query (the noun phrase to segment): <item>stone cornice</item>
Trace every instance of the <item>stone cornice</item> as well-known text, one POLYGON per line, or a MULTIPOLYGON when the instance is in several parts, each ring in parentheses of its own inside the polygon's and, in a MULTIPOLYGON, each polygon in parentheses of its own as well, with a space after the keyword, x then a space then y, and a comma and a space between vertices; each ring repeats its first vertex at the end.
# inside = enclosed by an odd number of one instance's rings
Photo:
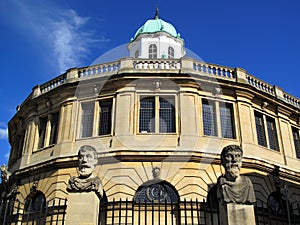
MULTIPOLYGON (((108 153, 98 153, 99 161, 101 165, 106 164, 112 164, 122 162, 189 162, 205 164, 221 165, 220 156, 217 154, 213 154, 196 151, 159 151, 160 154, 149 154, 149 152, 144 151, 145 155, 142 151, 137 150, 133 151, 116 150, 108 153)), ((50 160, 46 161, 18 170, 12 174, 11 178, 16 181, 23 178, 39 174, 42 172, 52 171, 54 170, 70 168, 74 168, 78 166, 77 156, 67 156, 65 157, 60 157, 50 160)), ((270 174, 273 170, 279 166, 272 164, 260 159, 256 159, 247 157, 244 157, 243 162, 243 168, 248 169, 252 169, 254 173, 257 171, 264 172, 270 174)), ((294 171, 284 167, 279 167, 279 173, 279 177, 286 179, 296 182, 300 183, 300 171, 294 171)))

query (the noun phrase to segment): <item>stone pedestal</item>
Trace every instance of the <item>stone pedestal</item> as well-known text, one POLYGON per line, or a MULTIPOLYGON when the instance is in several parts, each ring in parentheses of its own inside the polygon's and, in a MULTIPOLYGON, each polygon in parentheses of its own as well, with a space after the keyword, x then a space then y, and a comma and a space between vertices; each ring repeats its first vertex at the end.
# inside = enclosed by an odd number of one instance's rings
POLYGON ((68 205, 66 211, 66 225, 94 225, 98 224, 99 216, 99 211, 100 199, 96 194, 95 192, 89 192, 87 193, 69 193, 68 200, 68 205))
POLYGON ((224 205, 220 205, 220 217, 221 225, 236 225, 241 224, 254 225, 256 224, 255 220, 254 207, 253 205, 237 204, 233 203, 229 203, 224 205))

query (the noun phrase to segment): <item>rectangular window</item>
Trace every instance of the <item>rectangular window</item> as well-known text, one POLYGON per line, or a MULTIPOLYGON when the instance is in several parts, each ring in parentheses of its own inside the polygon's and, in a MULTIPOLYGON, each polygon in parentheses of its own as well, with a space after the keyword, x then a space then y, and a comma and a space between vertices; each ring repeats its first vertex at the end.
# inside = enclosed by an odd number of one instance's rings
POLYGON ((58 127, 59 113, 55 113, 51 115, 51 126, 50 141, 50 145, 55 144, 57 143, 58 131, 58 127))
POLYGON ((233 118, 233 111, 232 104, 225 103, 219 103, 220 114, 221 126, 222 137, 225 138, 229 138, 233 139, 235 138, 233 118))
POLYGON ((262 146, 267 147, 273 150, 279 151, 279 147, 277 134, 276 123, 274 118, 264 115, 258 112, 254 112, 255 117, 256 129, 258 144, 262 146))
POLYGON ((153 96, 151 97, 143 97, 140 99, 139 120, 139 133, 176 133, 176 125, 175 102, 175 96, 153 96))
POLYGON ((209 101, 205 99, 202 99, 202 111, 203 123, 203 127, 204 135, 213 136, 217 136, 216 120, 215 107, 215 102, 213 101, 209 101))
POLYGON ((267 126, 268 134, 269 143, 269 147, 274 150, 279 150, 277 134, 275 122, 275 119, 270 117, 266 117, 267 126))
POLYGON ((24 130, 21 134, 17 135, 16 146, 15 144, 16 148, 16 154, 15 154, 17 158, 15 159, 17 159, 21 158, 23 151, 24 142, 25 138, 25 132, 24 130))
POLYGON ((155 132, 155 97, 146 97, 141 99, 140 100, 140 108, 139 113, 140 111, 139 118, 139 132, 142 133, 151 133, 155 132))
POLYGON ((292 128, 292 132, 293 136, 294 145, 296 153, 296 156, 299 160, 300 158, 300 143, 299 134, 299 130, 296 128, 292 128))
POLYGON ((218 137, 236 139, 235 132, 234 119, 233 104, 231 103, 222 102, 213 100, 206 99, 202 99, 202 111, 203 131, 204 135, 210 136, 214 136, 218 137))
POLYGON ((39 122, 38 132, 39 134, 38 149, 41 148, 45 147, 44 146, 46 132, 47 122, 47 117, 43 117, 45 118, 41 118, 40 117, 39 122))
POLYGON ((263 115, 257 112, 255 112, 255 118, 256 128, 258 144, 263 146, 267 147, 267 145, 265 133, 263 118, 263 115))
POLYGON ((94 102, 90 102, 92 103, 84 103, 82 104, 81 121, 81 125, 80 136, 81 138, 88 137, 92 137, 93 133, 94 112, 94 102))
POLYGON ((159 100, 159 106, 160 104, 159 113, 159 132, 162 133, 170 133, 175 132, 175 101, 174 97, 166 97, 164 98, 160 97, 159 100))
POLYGON ((100 101, 99 104, 99 124, 98 135, 102 135, 111 134, 112 116, 112 100, 107 100, 105 101, 100 101))

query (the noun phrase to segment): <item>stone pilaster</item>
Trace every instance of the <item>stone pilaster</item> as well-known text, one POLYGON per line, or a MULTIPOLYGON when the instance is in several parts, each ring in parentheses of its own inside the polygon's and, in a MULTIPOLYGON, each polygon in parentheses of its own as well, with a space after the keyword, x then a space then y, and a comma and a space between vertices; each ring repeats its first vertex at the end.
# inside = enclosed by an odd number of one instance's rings
POLYGON ((232 203, 228 203, 224 205, 219 204, 220 210, 220 219, 221 225, 236 225, 241 224, 254 225, 256 224, 255 220, 254 207, 253 205, 240 204, 232 203))
POLYGON ((69 193, 68 200, 68 205, 66 211, 66 225, 96 225, 98 224, 99 216, 99 211, 100 199, 96 194, 95 192, 83 192, 81 193, 69 193))

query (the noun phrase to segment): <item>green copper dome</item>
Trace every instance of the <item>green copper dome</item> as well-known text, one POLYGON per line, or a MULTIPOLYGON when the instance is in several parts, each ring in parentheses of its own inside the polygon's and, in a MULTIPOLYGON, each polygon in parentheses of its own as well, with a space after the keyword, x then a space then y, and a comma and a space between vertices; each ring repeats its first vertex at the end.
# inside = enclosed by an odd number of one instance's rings
POLYGON ((173 25, 159 18, 158 14, 158 10, 156 10, 156 14, 154 19, 151 19, 147 20, 143 26, 139 28, 132 39, 132 41, 136 39, 140 34, 146 34, 160 32, 165 32, 176 38, 180 38, 180 34, 178 33, 177 32, 173 25))

